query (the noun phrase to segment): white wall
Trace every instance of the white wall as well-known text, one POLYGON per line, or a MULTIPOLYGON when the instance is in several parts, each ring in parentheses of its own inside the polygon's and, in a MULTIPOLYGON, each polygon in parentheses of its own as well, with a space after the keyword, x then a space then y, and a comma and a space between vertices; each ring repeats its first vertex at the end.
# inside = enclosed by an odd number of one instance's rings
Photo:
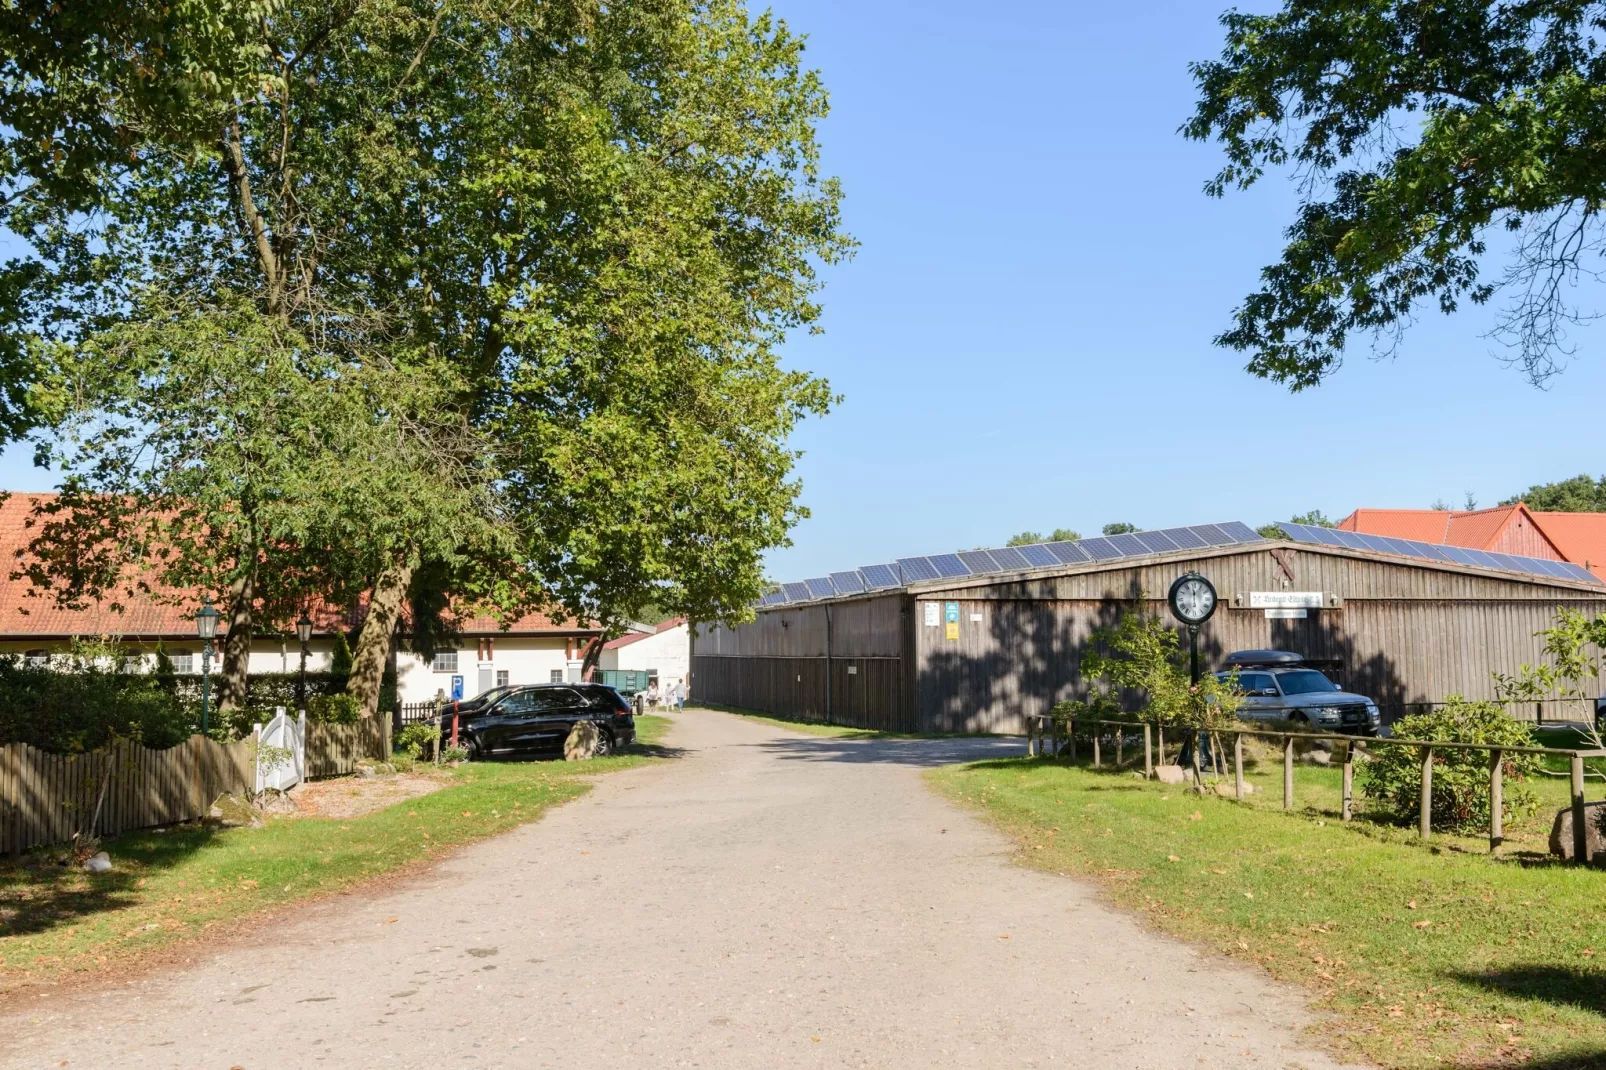
MULTIPOLYGON (((487 664, 491 671, 491 685, 496 685, 498 672, 506 672, 509 684, 549 683, 555 671, 561 680, 577 680, 582 663, 579 658, 571 659, 567 656, 569 642, 563 637, 496 636, 494 640, 491 660, 487 664)), ((463 676, 464 697, 469 699, 480 692, 480 664, 477 659, 478 644, 474 641, 459 640, 456 672, 437 672, 418 655, 402 651, 397 657, 399 695, 402 702, 420 702, 434 699, 438 690, 450 697, 453 675, 463 676)))
MULTIPOLYGON (((298 672, 300 667, 299 644, 292 638, 281 645, 279 640, 258 639, 253 642, 248 669, 249 673, 298 672)), ((71 640, 0 640, 0 654, 23 654, 44 649, 54 657, 65 657, 72 649, 71 640)), ((199 639, 167 641, 163 645, 170 656, 179 656, 186 652, 192 655, 190 672, 199 675, 202 668, 202 644, 199 639)), ((327 671, 332 659, 332 641, 317 638, 309 645, 308 672, 327 671)), ((154 671, 156 644, 151 642, 121 642, 129 656, 138 660, 136 668, 142 671, 154 671)), ((221 643, 214 643, 213 673, 220 671, 222 654, 221 643)))
POLYGON ((688 676, 690 651, 688 627, 685 623, 612 650, 604 650, 599 663, 603 669, 656 671, 661 690, 677 685, 688 676))

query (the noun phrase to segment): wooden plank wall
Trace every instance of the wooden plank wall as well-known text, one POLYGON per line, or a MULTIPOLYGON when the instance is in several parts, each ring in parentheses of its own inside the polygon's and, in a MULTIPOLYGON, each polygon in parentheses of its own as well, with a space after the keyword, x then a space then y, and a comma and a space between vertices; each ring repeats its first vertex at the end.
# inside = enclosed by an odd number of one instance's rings
POLYGON ((198 735, 170 749, 154 750, 126 742, 107 749, 76 755, 52 754, 19 742, 0 747, 0 850, 13 854, 30 847, 72 840, 74 833, 107 837, 124 831, 201 818, 218 795, 253 788, 252 745, 246 741, 223 745, 198 735), (97 798, 100 802, 99 818, 95 818, 97 798))
POLYGON ((351 725, 332 725, 308 721, 306 729, 306 777, 310 780, 347 775, 354 771, 360 759, 386 760, 389 755, 389 716, 382 715, 374 718, 363 718, 351 725))

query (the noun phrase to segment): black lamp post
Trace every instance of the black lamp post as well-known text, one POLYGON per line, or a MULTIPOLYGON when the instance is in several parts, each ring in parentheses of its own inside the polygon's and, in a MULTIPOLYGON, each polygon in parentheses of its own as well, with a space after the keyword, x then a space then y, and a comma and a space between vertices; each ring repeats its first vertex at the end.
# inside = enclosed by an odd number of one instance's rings
POLYGON ((211 604, 209 598, 203 598, 203 606, 196 614, 197 635, 203 641, 202 656, 203 677, 202 698, 202 735, 208 734, 208 720, 210 689, 209 685, 211 660, 214 652, 214 644, 220 614, 211 604))
POLYGON ((305 714, 307 702, 307 662, 313 623, 305 611, 296 622, 296 632, 300 645, 300 674, 298 690, 298 700, 300 712, 305 714))

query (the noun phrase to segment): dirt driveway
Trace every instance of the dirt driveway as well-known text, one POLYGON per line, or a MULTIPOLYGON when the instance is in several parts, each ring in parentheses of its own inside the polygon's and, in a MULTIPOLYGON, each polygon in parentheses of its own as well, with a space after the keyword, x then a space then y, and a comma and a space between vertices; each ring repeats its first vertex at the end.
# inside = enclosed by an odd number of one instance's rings
POLYGON ((1298 998, 1246 970, 1195 953, 1104 907, 1078 882, 1013 867, 1003 838, 924 789, 919 769, 971 756, 1021 752, 1017 740, 852 742, 807 737, 715 712, 686 710, 667 738, 682 759, 602 778, 590 795, 525 828, 467 850, 418 880, 371 900, 339 900, 279 929, 273 942, 225 949, 175 973, 38 1003, 0 1021, 0 1066, 217 1068, 368 1067, 740 1068, 845 1067, 1332 1067, 1328 1058, 1302 1048, 1294 1033, 1308 1017, 1298 998))

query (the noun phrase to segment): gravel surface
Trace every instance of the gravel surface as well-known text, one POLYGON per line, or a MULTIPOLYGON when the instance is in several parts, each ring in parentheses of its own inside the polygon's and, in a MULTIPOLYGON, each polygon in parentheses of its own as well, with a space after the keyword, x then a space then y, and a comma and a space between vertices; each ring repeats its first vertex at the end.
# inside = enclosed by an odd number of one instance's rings
POLYGON ((371 777, 349 776, 297 785, 290 794, 297 806, 296 816, 346 819, 359 816, 414 798, 429 794, 451 784, 447 777, 425 774, 396 774, 371 777))
POLYGON ((0 1067, 158 1067, 263 1070, 321 1065, 344 1067, 784 1068, 799 1067, 1140 1067, 1329 1068, 1338 1065, 1297 1038, 1310 1016, 1299 997, 1254 973, 1149 932, 1075 881, 1016 867, 1003 837, 924 788, 920 769, 970 757, 1021 753, 1016 739, 847 741, 809 737, 720 713, 686 710, 667 737, 680 759, 599 778, 593 792, 534 824, 461 852, 422 877, 368 899, 341 899, 275 928, 272 938, 224 948, 181 970, 40 1001, 0 1019, 0 1067))

